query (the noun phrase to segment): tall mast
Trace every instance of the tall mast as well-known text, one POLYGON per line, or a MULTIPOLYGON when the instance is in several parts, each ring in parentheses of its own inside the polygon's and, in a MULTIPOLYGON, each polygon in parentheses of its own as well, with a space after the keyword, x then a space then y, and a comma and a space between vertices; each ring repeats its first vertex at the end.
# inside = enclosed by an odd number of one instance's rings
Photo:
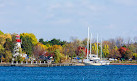
POLYGON ((102 37, 101 39, 101 54, 100 55, 102 61, 102 37))
POLYGON ((88 34, 87 45, 87 59, 88 59, 89 47, 89 26, 88 29, 88 34))
POLYGON ((90 54, 92 53, 92 49, 91 51, 92 45, 91 44, 92 38, 92 34, 91 32, 90 43, 90 54))
POLYGON ((98 56, 98 33, 97 35, 97 58, 98 56))

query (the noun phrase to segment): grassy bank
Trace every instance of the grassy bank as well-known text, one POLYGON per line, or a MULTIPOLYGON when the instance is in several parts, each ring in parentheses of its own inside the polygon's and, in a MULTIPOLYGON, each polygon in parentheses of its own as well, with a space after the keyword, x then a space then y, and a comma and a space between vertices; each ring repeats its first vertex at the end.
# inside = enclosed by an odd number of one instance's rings
POLYGON ((137 64, 137 61, 135 60, 130 61, 128 60, 123 61, 119 60, 117 61, 113 61, 110 63, 132 63, 137 64))

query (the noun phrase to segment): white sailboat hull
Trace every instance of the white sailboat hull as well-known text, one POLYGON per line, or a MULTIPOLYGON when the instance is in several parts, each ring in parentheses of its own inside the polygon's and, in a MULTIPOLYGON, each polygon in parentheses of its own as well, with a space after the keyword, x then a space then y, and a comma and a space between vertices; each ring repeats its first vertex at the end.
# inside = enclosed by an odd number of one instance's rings
POLYGON ((97 62, 99 63, 88 62, 84 62, 85 66, 89 66, 92 65, 97 66, 101 66, 101 63, 97 62))
POLYGON ((109 65, 111 63, 84 63, 86 67, 87 66, 93 65, 96 66, 100 66, 105 65, 109 65))
POLYGON ((91 66, 89 65, 97 66, 101 66, 101 63, 85 63, 85 66, 91 66))
POLYGON ((103 61, 95 62, 91 61, 87 61, 83 63, 86 65, 84 66, 91 66, 89 65, 100 66, 105 65, 109 65, 111 63, 108 61, 103 61))

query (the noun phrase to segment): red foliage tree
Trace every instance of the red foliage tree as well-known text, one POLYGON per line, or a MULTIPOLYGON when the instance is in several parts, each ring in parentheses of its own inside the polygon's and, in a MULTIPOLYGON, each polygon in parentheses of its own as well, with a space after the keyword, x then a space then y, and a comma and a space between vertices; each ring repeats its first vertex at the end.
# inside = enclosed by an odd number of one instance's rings
POLYGON ((122 57, 122 58, 127 59, 131 58, 131 52, 128 48, 124 47, 121 47, 120 49, 119 47, 119 51, 122 57))
MULTIPOLYGON (((78 57, 80 53, 81 54, 82 50, 83 51, 85 55, 84 55, 86 58, 87 54, 87 49, 84 47, 79 46, 77 49, 77 53, 78 57)), ((90 49, 88 52, 90 53, 90 49)))

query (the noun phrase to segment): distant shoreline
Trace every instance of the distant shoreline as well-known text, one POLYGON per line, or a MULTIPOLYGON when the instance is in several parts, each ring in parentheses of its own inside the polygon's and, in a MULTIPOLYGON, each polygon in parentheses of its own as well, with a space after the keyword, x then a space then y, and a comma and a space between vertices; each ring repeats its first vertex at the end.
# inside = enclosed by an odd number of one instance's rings
POLYGON ((63 63, 53 64, 49 64, 45 63, 47 64, 41 63, 42 64, 37 63, 39 64, 33 64, 35 63, 31 64, 30 63, 26 64, 25 63, 23 64, 18 63, 20 64, 18 64, 14 63, 16 64, 6 63, 0 63, 0 66, 11 66, 24 67, 49 67, 62 66, 81 66, 74 63, 63 63))
MULTIPOLYGON (((52 64, 18 64, 4 63, 0 63, 0 66, 5 66, 9 67, 7 66, 11 67, 9 66, 13 67, 11 66, 22 67, 50 67, 63 66, 86 66, 82 63, 66 63, 52 64)), ((110 65, 137 65, 137 64, 133 63, 110 63, 110 65)))
POLYGON ((110 63, 110 65, 137 65, 136 63, 110 63))

